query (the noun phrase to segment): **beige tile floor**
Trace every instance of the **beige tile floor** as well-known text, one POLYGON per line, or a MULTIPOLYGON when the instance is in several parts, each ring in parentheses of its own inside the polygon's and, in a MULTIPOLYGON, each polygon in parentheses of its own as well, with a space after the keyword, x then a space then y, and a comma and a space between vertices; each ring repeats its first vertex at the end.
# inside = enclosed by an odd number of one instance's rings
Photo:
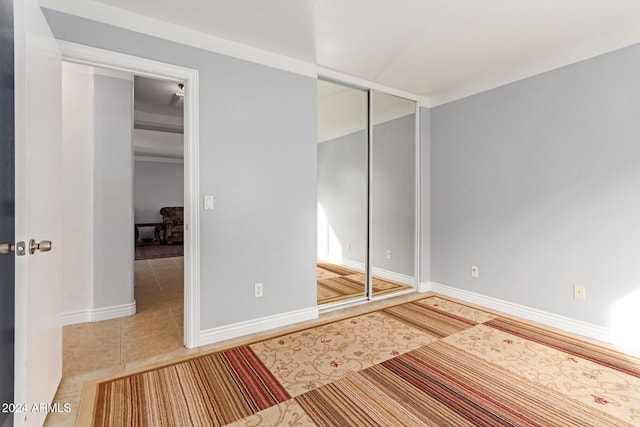
POLYGON ((199 351, 185 349, 183 345, 183 278, 184 274, 183 257, 135 261, 134 274, 136 309, 137 313, 133 316, 98 322, 72 325, 63 327, 63 378, 54 401, 62 403, 72 403, 72 412, 68 414, 51 414, 44 425, 61 426, 74 425, 84 383, 100 378, 135 369, 148 364, 156 363, 161 359, 179 358, 199 351))
POLYGON ((212 352, 271 338, 297 330, 331 322, 411 300, 425 298, 428 294, 413 293, 322 314, 319 318, 305 322, 192 349, 186 349, 182 344, 183 318, 183 257, 135 261, 135 293, 137 315, 105 321, 67 326, 63 328, 63 377, 53 403, 71 403, 71 413, 50 413, 44 425, 48 427, 75 426, 84 387, 88 384, 104 378, 118 375, 156 365, 179 360, 197 354, 212 352))

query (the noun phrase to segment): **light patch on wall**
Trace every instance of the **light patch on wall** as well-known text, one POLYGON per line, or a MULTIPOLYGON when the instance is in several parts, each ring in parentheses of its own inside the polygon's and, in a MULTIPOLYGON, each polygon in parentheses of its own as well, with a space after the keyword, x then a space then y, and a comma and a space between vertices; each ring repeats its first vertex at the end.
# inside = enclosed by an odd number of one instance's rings
POLYGON ((340 264, 342 263, 342 247, 321 205, 318 203, 317 240, 317 257, 322 260, 340 264))
POLYGON ((640 325, 640 288, 638 290, 628 295, 616 303, 612 307, 612 319, 613 341, 615 344, 629 349, 636 353, 640 354, 640 330, 637 325, 640 325))

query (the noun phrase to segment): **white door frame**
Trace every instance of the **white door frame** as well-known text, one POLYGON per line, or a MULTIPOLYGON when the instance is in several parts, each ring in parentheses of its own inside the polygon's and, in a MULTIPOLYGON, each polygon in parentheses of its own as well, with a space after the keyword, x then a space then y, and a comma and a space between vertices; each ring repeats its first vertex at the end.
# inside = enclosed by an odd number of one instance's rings
POLYGON ((184 224, 185 228, 184 243, 185 258, 184 275, 184 344, 188 349, 199 346, 200 324, 199 228, 199 128, 198 71, 178 66, 88 46, 59 40, 58 42, 64 61, 118 70, 146 77, 184 81, 185 85, 184 109, 185 113, 184 132, 184 224))

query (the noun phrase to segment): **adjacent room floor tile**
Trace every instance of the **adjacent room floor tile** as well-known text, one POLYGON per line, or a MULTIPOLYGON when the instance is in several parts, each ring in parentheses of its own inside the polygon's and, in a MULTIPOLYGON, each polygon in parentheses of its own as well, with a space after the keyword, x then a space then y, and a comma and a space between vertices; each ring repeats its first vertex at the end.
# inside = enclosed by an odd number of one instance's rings
MULTIPOLYGON (((182 258, 167 258, 154 260, 143 260, 134 262, 134 291, 137 313, 133 316, 103 321, 71 325, 63 327, 63 380, 59 388, 55 401, 62 403, 73 401, 75 412, 82 390, 82 385, 92 373, 124 371, 125 367, 132 368, 151 363, 156 360, 168 360, 198 352, 186 350, 182 344, 183 314, 183 265, 182 258)), ((51 414, 48 418, 47 425, 64 425, 74 419, 75 413, 70 414, 51 414)))

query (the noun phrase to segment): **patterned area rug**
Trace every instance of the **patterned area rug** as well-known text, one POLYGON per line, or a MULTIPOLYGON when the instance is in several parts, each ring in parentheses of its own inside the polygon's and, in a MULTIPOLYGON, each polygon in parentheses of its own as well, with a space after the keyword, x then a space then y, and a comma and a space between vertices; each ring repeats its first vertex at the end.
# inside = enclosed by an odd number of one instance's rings
POLYGON ((640 426, 640 359, 530 324, 502 317, 436 296, 430 297, 225 351, 198 357, 168 366, 100 383, 94 409, 93 426, 203 426, 405 426, 494 426, 503 425, 536 426, 640 426))
MULTIPOLYGON (((339 265, 321 261, 318 261, 317 270, 317 302, 319 305, 357 298, 363 297, 365 288, 365 277, 364 273, 354 269, 339 265)), ((372 285, 374 295, 378 295, 410 289, 408 285, 385 279, 374 276, 372 285)))

